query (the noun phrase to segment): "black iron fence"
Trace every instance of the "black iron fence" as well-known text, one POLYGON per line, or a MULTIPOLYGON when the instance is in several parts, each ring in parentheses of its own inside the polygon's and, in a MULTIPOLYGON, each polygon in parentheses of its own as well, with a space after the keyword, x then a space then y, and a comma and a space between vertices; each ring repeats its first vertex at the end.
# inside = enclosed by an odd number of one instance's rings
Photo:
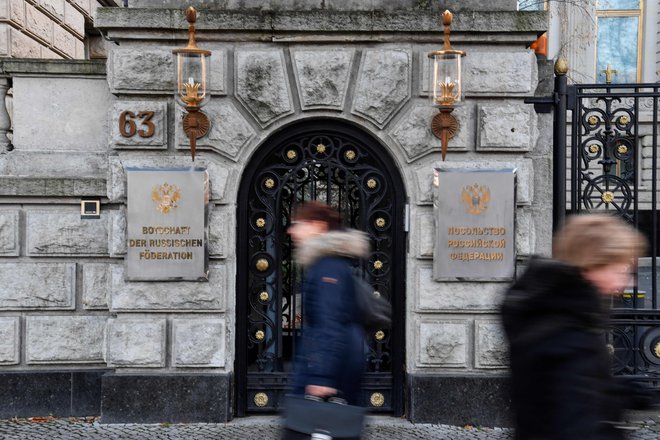
MULTIPOLYGON (((532 98, 527 101, 534 104, 539 112, 554 110, 554 202, 553 228, 560 226, 567 215, 587 211, 606 211, 621 216, 645 234, 649 241, 649 254, 639 260, 635 285, 613 298, 612 330, 607 341, 614 358, 614 374, 632 376, 660 388, 660 312, 658 298, 658 136, 660 84, 580 85, 567 85, 566 76, 556 75, 554 95, 548 98, 532 98)), ((615 243, 618 237, 611 237, 615 243)))

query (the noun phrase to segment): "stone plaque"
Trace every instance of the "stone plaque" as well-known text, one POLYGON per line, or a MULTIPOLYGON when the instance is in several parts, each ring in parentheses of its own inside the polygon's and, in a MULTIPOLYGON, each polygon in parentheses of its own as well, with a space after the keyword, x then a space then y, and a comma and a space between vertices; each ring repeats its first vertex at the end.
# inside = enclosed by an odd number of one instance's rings
POLYGON ((127 168, 127 261, 126 280, 189 280, 204 281, 208 280, 208 209, 209 195, 208 174, 206 170, 201 168, 179 169, 149 169, 127 168))
POLYGON ((433 272, 435 281, 474 281, 513 280, 515 267, 515 219, 516 169, 497 170, 469 169, 434 169, 434 214, 436 235, 435 240, 433 272))

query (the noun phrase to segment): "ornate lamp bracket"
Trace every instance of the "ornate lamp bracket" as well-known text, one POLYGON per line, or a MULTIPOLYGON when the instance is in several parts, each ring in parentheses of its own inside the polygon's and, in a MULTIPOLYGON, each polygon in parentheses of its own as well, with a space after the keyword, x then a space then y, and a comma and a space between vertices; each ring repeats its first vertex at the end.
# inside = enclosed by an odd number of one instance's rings
POLYGON ((446 154, 449 139, 453 138, 459 129, 459 124, 456 118, 451 114, 454 110, 454 106, 444 106, 439 108, 439 113, 434 116, 432 120, 431 128, 434 135, 441 140, 441 157, 444 162, 446 154))

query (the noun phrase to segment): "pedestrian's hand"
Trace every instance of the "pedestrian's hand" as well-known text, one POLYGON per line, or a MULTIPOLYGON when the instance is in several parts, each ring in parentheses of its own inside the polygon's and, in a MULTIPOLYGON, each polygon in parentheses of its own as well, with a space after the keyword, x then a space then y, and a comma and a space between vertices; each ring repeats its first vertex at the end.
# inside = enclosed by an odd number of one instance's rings
POLYGON ((315 385, 308 385, 305 389, 305 394, 308 395, 316 396, 324 398, 326 397, 333 396, 337 394, 337 389, 330 387, 321 386, 315 385))

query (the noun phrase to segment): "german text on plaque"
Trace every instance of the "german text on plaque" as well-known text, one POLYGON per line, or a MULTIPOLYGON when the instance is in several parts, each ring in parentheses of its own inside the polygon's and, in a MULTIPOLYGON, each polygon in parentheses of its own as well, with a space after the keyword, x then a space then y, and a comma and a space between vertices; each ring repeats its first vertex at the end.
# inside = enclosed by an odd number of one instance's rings
POLYGON ((198 168, 186 169, 149 169, 127 168, 128 197, 127 204, 127 280, 190 280, 203 281, 208 279, 208 254, 207 249, 208 227, 208 173, 203 169, 198 168))

